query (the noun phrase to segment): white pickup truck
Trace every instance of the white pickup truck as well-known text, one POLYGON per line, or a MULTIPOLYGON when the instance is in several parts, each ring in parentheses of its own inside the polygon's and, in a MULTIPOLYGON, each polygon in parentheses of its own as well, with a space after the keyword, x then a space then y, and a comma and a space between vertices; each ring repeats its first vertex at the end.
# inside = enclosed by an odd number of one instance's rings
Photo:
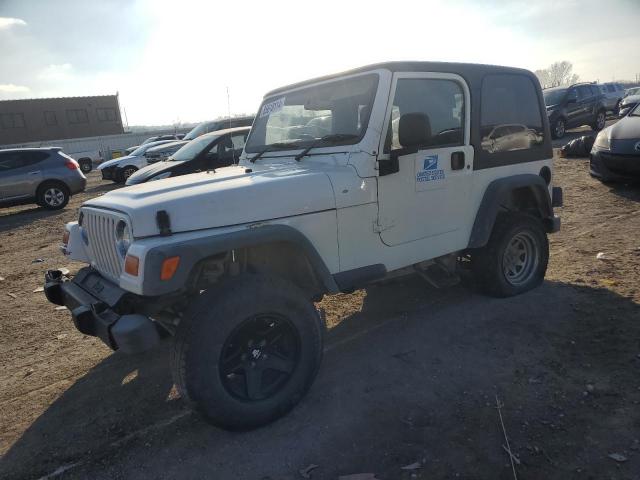
POLYGON ((539 285, 544 279, 548 258, 547 234, 557 231, 561 224, 552 207, 562 205, 562 189, 552 186, 553 171, 551 139, 542 93, 536 77, 529 71, 505 67, 449 63, 411 62, 378 64, 269 91, 262 102, 238 165, 118 189, 84 203, 77 222, 67 223, 62 246, 66 256, 88 264, 70 282, 58 271, 46 272, 45 293, 51 302, 68 307, 76 327, 83 333, 99 337, 113 349, 136 353, 156 345, 162 336, 173 336, 172 371, 179 391, 213 423, 229 429, 248 429, 267 423, 290 410, 308 390, 319 368, 323 350, 323 322, 313 303, 328 293, 346 292, 393 275, 419 273, 437 287, 454 283, 461 268, 470 268, 481 290, 498 297, 520 294, 539 285), (510 138, 500 142, 500 131, 510 138))

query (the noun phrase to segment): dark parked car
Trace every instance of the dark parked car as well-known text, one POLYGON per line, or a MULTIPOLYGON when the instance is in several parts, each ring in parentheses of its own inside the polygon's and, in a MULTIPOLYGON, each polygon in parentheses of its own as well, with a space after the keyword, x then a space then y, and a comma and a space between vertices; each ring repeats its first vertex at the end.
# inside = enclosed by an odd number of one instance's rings
POLYGON ((253 124, 254 116, 243 116, 223 119, 214 121, 206 121, 201 123, 188 132, 181 141, 177 141, 158 147, 148 150, 145 154, 148 163, 151 164, 163 160, 167 158, 176 152, 184 145, 190 141, 204 134, 217 131, 224 129, 238 127, 249 127, 253 124))
POLYGON ((78 162, 62 152, 60 148, 28 148, 0 150, 0 205, 4 206, 31 203, 36 203, 45 208, 53 210, 64 208, 73 194, 83 191, 86 185, 86 178, 80 169, 78 162))
POLYGON ((132 185, 149 181, 178 176, 205 170, 218 168, 230 165, 236 162, 241 154, 251 127, 238 127, 205 134, 200 136, 183 146, 175 153, 166 160, 149 165, 135 173, 127 179, 126 185, 132 185))
POLYGON ((555 139, 562 138, 565 134, 567 129, 588 125, 595 131, 599 131, 604 128, 606 120, 606 109, 603 103, 603 96, 599 87, 595 84, 583 83, 569 86, 544 89, 543 94, 552 135, 555 139))
POLYGON ((628 115, 600 132, 596 138, 590 156, 590 174, 604 182, 611 181, 622 181, 634 179, 640 179, 640 105, 637 105, 628 115))
POLYGON ((619 117, 623 117, 629 114, 640 102, 640 94, 633 94, 635 95, 630 95, 624 98, 620 106, 619 113, 619 117))
POLYGON ((145 140, 141 145, 144 145, 148 143, 153 142, 168 140, 180 140, 186 135, 182 134, 166 134, 162 135, 159 135, 150 137, 145 140))

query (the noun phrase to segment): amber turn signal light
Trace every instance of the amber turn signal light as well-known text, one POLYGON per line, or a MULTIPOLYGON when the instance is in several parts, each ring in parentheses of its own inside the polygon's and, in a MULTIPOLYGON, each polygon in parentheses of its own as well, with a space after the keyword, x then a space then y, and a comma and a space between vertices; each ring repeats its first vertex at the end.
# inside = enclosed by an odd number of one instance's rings
POLYGON ((126 255, 125 262, 125 272, 130 275, 134 276, 138 276, 139 262, 139 258, 135 256, 131 255, 126 255))
POLYGON ((70 236, 70 232, 69 231, 65 229, 63 235, 63 237, 62 242, 64 246, 68 245, 69 240, 70 236))
POLYGON ((179 265, 180 260, 180 256, 175 256, 164 259, 162 264, 161 273, 160 277, 162 281, 170 280, 174 275, 179 265))

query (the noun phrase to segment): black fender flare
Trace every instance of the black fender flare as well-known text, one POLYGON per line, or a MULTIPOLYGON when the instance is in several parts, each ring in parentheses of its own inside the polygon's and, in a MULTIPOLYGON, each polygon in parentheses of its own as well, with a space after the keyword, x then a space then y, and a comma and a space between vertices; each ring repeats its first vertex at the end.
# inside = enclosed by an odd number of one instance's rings
POLYGON ((166 237, 166 243, 152 248, 146 253, 144 264, 144 273, 143 296, 155 296, 169 293, 179 290, 185 286, 190 278, 193 270, 200 261, 211 256, 236 249, 277 242, 283 242, 296 245, 304 252, 318 278, 328 293, 337 293, 339 289, 333 277, 314 246, 301 232, 290 226, 278 224, 248 227, 244 229, 226 233, 217 233, 213 232, 209 235, 191 239, 172 241, 171 237, 166 237), (180 256, 179 266, 171 280, 164 281, 160 279, 162 264, 165 259, 174 256, 180 256))
POLYGON ((521 188, 528 188, 533 195, 543 221, 552 220, 554 216, 551 200, 547 184, 541 176, 533 174, 519 174, 494 180, 488 186, 478 209, 469 239, 468 248, 479 248, 486 245, 492 232, 495 221, 499 212, 508 199, 512 191, 521 188))

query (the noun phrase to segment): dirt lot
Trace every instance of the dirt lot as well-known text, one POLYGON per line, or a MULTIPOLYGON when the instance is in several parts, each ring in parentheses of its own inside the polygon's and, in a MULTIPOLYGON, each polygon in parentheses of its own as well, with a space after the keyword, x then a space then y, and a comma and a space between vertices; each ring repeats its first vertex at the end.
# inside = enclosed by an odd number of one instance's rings
POLYGON ((301 479, 299 470, 316 463, 312 479, 334 479, 341 475, 371 471, 380 479, 438 478, 513 479, 496 405, 497 394, 511 447, 521 463, 516 466, 519 479, 640 479, 640 243, 640 187, 603 185, 587 176, 587 159, 556 159, 556 183, 564 186, 563 231, 554 236, 546 285, 528 294, 501 301, 473 293, 464 285, 445 290, 432 290, 416 277, 323 300, 330 326, 323 368, 309 394, 289 416, 254 432, 233 434, 208 426, 200 417, 187 411, 173 389, 168 371, 166 344, 151 354, 129 357, 112 353, 98 341, 75 332, 67 311, 57 311, 38 291, 44 270, 69 265, 57 250, 63 222, 74 219, 81 201, 111 189, 92 174, 87 192, 74 198, 64 211, 52 214, 31 206, 0 210, 0 341, 0 478, 35 478, 55 472, 65 478, 154 478, 301 479), (420 469, 400 469, 417 461, 420 469), (621 454, 618 462, 608 455, 621 454))

